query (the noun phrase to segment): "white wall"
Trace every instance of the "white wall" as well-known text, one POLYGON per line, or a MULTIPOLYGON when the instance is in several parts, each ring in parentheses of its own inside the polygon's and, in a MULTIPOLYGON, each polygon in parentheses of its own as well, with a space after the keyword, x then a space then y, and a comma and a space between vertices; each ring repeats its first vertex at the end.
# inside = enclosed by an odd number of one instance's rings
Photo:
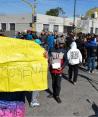
POLYGON ((30 15, 8 15, 10 16, 6 15, 4 16, 0 16, 0 23, 9 23, 7 22, 12 23, 28 23, 32 22, 32 16, 30 15))
POLYGON ((80 30, 84 33, 90 33, 90 21, 88 20, 81 20, 78 22, 78 26, 82 29, 80 30))
POLYGON ((43 24, 39 23, 36 23, 36 30, 37 32, 41 32, 43 28, 43 24))
POLYGON ((94 34, 97 27, 98 29, 98 19, 91 19, 93 20, 89 20, 89 28, 90 30, 92 26, 93 28, 93 32, 94 34))
POLYGON ((15 24, 15 31, 20 31, 21 32, 28 29, 29 31, 30 27, 30 24, 26 23, 19 23, 15 24))
POLYGON ((64 22, 63 18, 59 17, 49 16, 47 15, 37 14, 37 23, 36 27, 36 28, 38 32, 43 30, 43 24, 49 24, 49 31, 53 31, 54 27, 54 25, 58 25, 59 26, 59 30, 57 31, 62 32, 63 32, 63 22, 64 22), (40 28, 39 30, 38 27, 40 26, 37 26, 39 23, 41 27, 40 28), (42 23, 42 27, 41 25, 42 23))
POLYGON ((59 25, 59 31, 57 32, 63 33, 63 25, 59 25))
POLYGON ((0 31, 1 29, 1 22, 0 24, 0 31))
POLYGON ((52 32, 53 32, 54 26, 53 24, 49 24, 49 31, 52 32))
POLYGON ((37 14, 37 21, 38 23, 49 24, 63 24, 63 18, 59 17, 49 16, 47 15, 37 14))

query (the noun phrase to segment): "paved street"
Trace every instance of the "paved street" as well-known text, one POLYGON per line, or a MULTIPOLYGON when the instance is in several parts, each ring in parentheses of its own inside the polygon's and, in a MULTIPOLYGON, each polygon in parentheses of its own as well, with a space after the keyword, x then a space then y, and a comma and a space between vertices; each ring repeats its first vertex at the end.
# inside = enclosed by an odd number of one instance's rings
MULTIPOLYGON (((80 70, 79 73, 78 82, 75 86, 67 81, 67 67, 65 71, 66 76, 65 79, 62 79, 62 85, 61 96, 62 102, 63 103, 59 104, 52 98, 47 98, 48 93, 47 93, 44 91, 40 92, 40 95, 39 100, 41 105, 38 107, 33 108, 29 107, 28 103, 25 105, 27 105, 26 110, 27 108, 26 117, 42 116, 40 117, 50 117, 55 116, 62 117, 78 117, 76 116, 85 117, 93 117, 93 115, 97 115, 95 116, 98 117, 98 73, 90 74, 88 73, 84 70, 80 70)), ((49 87, 51 90, 51 78, 49 74, 49 87)))

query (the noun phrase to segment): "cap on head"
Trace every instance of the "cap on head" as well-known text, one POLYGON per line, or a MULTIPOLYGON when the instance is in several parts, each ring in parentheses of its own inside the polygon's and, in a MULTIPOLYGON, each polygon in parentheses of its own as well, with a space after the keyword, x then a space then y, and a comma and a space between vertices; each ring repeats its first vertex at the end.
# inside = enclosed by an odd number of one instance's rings
POLYGON ((35 39, 34 42, 40 45, 41 43, 42 42, 38 39, 35 39))

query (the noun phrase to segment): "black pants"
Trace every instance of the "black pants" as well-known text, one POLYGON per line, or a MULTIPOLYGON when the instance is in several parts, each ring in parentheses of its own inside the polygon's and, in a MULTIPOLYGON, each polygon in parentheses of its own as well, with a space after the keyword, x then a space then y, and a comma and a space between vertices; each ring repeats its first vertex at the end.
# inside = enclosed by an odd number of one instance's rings
POLYGON ((25 102, 25 91, 23 92, 0 92, 0 100, 13 101, 20 101, 25 102))
POLYGON ((52 82, 53 94, 55 96, 59 96, 60 95, 61 87, 61 81, 62 75, 60 74, 61 75, 55 74, 51 74, 52 78, 52 82))
POLYGON ((76 65, 69 65, 69 79, 70 81, 73 77, 73 82, 77 82, 78 70, 78 64, 76 65))

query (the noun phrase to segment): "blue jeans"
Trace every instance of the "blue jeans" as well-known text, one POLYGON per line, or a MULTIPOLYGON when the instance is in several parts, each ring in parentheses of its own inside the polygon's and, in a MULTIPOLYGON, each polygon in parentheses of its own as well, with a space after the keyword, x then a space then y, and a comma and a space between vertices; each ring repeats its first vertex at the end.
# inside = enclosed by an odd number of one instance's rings
POLYGON ((89 57, 88 60, 88 70, 89 70, 93 71, 95 68, 95 57, 89 57))
POLYGON ((38 102, 39 92, 40 91, 33 91, 32 94, 32 98, 31 102, 33 103, 37 103, 38 102))

